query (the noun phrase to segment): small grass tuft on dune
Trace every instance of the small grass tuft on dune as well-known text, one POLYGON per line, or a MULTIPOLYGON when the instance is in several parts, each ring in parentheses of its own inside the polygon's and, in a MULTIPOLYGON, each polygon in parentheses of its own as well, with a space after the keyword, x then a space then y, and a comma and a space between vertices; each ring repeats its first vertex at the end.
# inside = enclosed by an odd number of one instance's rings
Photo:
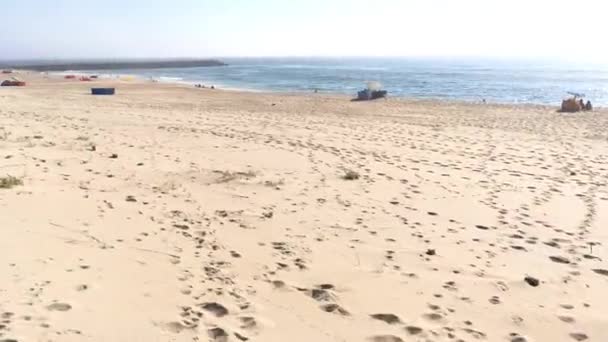
POLYGON ((240 172, 224 171, 214 170, 213 172, 221 175, 221 176, 217 181, 216 179, 216 183, 227 183, 235 180, 244 179, 248 180, 257 176, 256 172, 250 170, 245 172, 240 172))
POLYGON ((9 175, 5 177, 0 177, 0 189, 10 189, 16 186, 18 186, 23 185, 23 181, 20 179, 9 175))
POLYGON ((346 170, 344 175, 341 177, 345 180, 356 180, 360 178, 359 172, 358 174, 357 172, 350 170, 346 170))

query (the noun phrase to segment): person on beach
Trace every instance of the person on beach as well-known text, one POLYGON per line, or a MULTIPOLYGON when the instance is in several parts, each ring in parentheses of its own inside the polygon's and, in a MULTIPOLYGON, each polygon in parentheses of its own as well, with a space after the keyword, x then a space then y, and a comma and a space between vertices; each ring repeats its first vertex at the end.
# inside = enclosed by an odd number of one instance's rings
POLYGON ((587 111, 592 111, 593 109, 591 102, 590 103, 589 99, 585 105, 584 109, 587 111))

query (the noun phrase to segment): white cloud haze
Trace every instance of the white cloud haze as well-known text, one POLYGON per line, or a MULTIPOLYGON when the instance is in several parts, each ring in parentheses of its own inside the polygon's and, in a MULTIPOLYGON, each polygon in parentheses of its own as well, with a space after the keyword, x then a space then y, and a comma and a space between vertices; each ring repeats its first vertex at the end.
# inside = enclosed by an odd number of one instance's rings
POLYGON ((140 57, 261 56, 501 56, 581 58, 593 60, 608 60, 605 35, 608 30, 604 21, 608 8, 607 2, 596 0, 565 1, 561 0, 514 0, 508 1, 484 0, 324 0, 258 0, 254 1, 236 0, 213 1, 201 0, 138 0, 126 1, 108 0, 101 2, 69 0, 2 0, 3 29, 0 33, 0 59, 21 58, 140 57))

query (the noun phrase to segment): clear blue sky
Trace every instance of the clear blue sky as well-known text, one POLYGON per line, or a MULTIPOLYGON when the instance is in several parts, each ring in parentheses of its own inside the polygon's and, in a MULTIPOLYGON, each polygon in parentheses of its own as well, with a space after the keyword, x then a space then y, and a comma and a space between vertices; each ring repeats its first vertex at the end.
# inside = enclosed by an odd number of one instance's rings
POLYGON ((381 0, 128 0, 0 0, 2 19, 0 34, 0 59, 30 58, 160 57, 255 56, 378 56, 445 55, 590 57, 608 58, 606 18, 608 7, 603 0, 381 0))

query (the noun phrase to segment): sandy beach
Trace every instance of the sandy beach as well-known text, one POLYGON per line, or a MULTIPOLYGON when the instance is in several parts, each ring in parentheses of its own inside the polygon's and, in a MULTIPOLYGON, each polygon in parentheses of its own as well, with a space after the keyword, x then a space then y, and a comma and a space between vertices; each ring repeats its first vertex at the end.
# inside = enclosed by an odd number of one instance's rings
POLYGON ((608 187, 608 112, 557 114, 557 107, 500 105, 390 99, 371 102, 352 102, 344 96, 252 93, 192 88, 183 85, 116 81, 79 82, 23 74, 27 87, 0 87, 0 174, 8 183, 0 191, 0 341, 188 341, 339 342, 464 341, 608 341, 608 187), (90 86, 115 85, 117 96, 90 96, 90 86))

